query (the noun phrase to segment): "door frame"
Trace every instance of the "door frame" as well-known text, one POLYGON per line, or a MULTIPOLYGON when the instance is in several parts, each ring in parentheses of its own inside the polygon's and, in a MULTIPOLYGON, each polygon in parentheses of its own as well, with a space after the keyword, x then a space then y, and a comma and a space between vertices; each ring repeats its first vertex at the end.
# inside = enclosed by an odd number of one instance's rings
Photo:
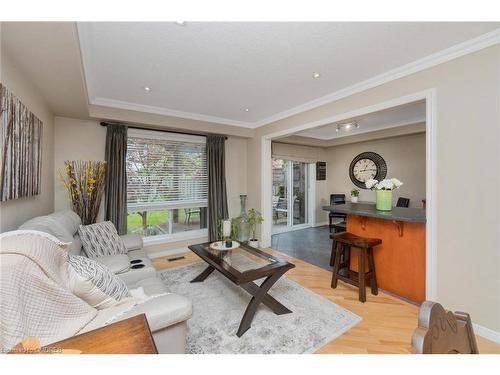
MULTIPOLYGON (((273 230, 273 225, 271 226, 272 234, 278 234, 311 227, 313 223, 311 219, 310 212, 311 201, 310 176, 311 171, 309 163, 288 159, 280 159, 288 164, 287 169, 286 183, 287 185, 287 225, 277 230, 273 230), (295 225, 293 223, 294 206, 293 197, 293 162, 305 163, 305 172, 306 176, 305 183, 305 193, 306 197, 305 208, 306 221, 307 222, 295 225)), ((271 190, 272 192, 272 185, 271 190)))
POLYGON ((437 107, 436 88, 426 90, 399 97, 373 105, 364 107, 320 120, 302 124, 288 129, 274 132, 261 136, 261 207, 264 219, 261 229, 261 242, 263 247, 271 247, 272 225, 272 173, 271 162, 272 154, 271 145, 272 139, 284 136, 308 129, 366 114, 425 99, 426 107, 426 229, 426 299, 435 300, 437 293, 437 215, 436 195, 437 157, 436 131, 437 125, 437 107))

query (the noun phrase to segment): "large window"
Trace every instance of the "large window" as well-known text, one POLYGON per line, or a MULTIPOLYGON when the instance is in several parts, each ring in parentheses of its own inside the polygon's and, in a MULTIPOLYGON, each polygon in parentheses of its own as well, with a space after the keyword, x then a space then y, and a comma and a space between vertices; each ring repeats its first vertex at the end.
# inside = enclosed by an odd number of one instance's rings
POLYGON ((128 233, 139 233, 145 236, 170 236, 188 232, 192 234, 207 227, 207 204, 208 184, 206 158, 206 137, 193 136, 171 133, 131 129, 128 134, 127 155, 126 163, 128 184, 127 189, 128 233))

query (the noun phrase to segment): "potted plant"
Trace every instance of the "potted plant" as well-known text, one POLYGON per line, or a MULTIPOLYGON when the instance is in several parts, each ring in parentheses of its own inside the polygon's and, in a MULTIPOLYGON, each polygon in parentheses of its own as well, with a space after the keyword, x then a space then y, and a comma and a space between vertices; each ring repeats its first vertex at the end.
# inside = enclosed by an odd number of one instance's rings
POLYGON ((374 179, 367 180, 365 184, 367 188, 376 191, 376 209, 382 211, 391 211, 392 207, 392 191, 402 186, 404 184, 396 178, 392 178, 390 179, 385 179, 380 182, 374 179))
POLYGON ((352 203, 356 203, 358 202, 358 198, 360 193, 360 190, 355 188, 353 190, 352 188, 350 195, 351 193, 351 201, 352 203))
POLYGON ((263 218, 260 212, 252 208, 248 212, 247 221, 251 228, 251 232, 252 236, 249 240, 249 245, 255 248, 259 248, 259 241, 256 237, 256 228, 258 224, 262 224, 263 220, 263 218))

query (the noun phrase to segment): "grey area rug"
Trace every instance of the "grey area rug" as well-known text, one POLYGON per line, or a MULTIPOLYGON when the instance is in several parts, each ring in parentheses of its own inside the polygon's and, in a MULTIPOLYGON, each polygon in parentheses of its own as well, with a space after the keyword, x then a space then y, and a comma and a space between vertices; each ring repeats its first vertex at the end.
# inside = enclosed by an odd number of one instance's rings
POLYGON ((160 277, 171 291, 189 298, 193 301, 193 316, 188 322, 187 353, 197 354, 202 353, 208 354, 221 353, 289 354, 312 353, 357 324, 362 318, 301 286, 284 276, 272 287, 269 293, 294 313, 283 315, 276 315, 262 303, 256 313, 250 329, 240 339, 236 335, 242 316, 252 296, 215 271, 202 283, 189 283, 208 266, 203 262, 192 264, 160 272, 160 277))

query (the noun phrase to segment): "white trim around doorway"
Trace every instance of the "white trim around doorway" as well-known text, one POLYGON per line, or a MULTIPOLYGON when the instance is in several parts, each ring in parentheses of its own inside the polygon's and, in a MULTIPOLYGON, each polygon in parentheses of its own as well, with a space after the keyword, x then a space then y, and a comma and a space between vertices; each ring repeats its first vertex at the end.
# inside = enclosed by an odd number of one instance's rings
POLYGON ((426 90, 376 104, 324 119, 299 125, 290 129, 279 131, 261 136, 261 208, 265 222, 261 226, 261 239, 263 247, 271 247, 272 223, 272 175, 271 160, 272 156, 271 145, 272 139, 323 125, 382 110, 420 100, 426 100, 426 223, 426 300, 436 300, 437 294, 437 221, 436 188, 437 165, 436 154, 437 149, 436 140, 436 88, 426 90))

